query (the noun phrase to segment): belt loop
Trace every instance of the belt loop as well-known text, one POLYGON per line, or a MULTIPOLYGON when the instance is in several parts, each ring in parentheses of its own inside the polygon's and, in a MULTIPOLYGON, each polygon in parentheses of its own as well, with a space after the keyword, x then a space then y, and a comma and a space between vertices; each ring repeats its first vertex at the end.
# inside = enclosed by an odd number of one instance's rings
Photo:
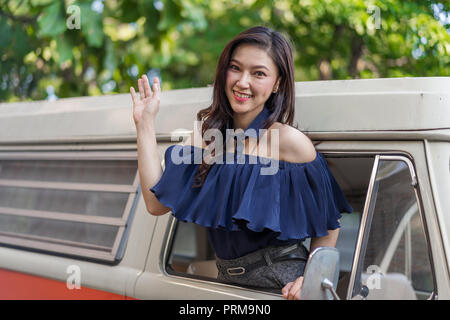
POLYGON ((227 273, 231 276, 241 275, 245 273, 246 271, 247 270, 243 267, 235 267, 233 268, 227 268, 227 273))
POLYGON ((298 248, 299 246, 299 244, 297 243, 295 244, 290 246, 280 251, 277 256, 281 256, 286 254, 298 248))

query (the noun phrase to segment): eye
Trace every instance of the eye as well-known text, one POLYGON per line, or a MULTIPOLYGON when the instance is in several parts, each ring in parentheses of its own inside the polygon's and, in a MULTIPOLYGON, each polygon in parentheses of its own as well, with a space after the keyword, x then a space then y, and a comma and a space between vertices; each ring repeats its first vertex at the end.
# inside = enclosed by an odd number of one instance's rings
POLYGON ((266 74, 264 72, 260 71, 256 71, 255 74, 260 77, 266 76, 266 74))
POLYGON ((239 69, 235 64, 234 66, 233 64, 229 66, 230 69, 235 70, 239 70, 239 69))

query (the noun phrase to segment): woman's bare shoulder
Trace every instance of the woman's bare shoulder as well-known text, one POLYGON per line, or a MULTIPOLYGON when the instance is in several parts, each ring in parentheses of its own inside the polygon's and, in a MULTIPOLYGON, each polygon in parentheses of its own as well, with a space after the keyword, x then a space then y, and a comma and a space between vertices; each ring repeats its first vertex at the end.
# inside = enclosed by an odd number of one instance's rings
POLYGON ((271 126, 271 130, 278 129, 279 141, 279 156, 280 160, 296 163, 310 162, 314 160, 316 156, 316 150, 310 138, 303 133, 299 130, 287 124, 283 124, 278 122, 276 122, 271 126))

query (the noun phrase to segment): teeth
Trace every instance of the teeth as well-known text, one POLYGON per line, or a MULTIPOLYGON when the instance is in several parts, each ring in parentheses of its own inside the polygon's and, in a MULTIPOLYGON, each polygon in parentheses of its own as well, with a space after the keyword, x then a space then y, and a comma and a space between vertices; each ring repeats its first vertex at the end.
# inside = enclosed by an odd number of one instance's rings
POLYGON ((252 95, 248 95, 237 93, 239 92, 234 92, 235 95, 242 98, 250 98, 251 96, 252 95))

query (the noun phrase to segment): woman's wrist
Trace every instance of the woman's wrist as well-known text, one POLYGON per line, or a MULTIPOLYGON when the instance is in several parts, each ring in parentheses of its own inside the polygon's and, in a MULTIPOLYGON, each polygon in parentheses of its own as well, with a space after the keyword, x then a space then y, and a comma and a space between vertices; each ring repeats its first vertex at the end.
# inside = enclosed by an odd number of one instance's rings
POLYGON ((154 121, 152 120, 150 121, 145 121, 147 122, 141 121, 135 124, 137 133, 143 133, 154 132, 155 128, 154 121))

